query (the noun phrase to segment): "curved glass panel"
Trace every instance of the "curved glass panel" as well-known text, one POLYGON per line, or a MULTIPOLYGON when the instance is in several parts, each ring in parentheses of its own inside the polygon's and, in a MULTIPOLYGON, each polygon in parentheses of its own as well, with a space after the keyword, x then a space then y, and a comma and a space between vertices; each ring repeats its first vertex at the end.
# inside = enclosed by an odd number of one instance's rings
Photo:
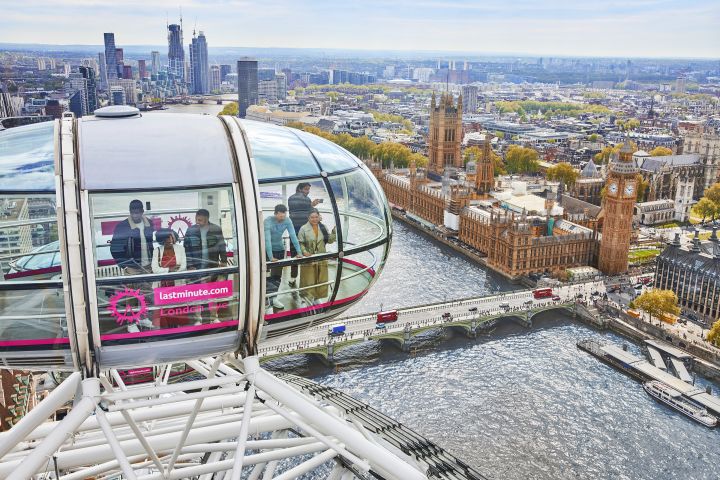
POLYGON ((0 350, 13 350, 69 348, 69 342, 65 311, 56 212, 55 195, 39 194, 0 195, 0 271, 2 275, 0 282, 0 350))
POLYGON ((366 251, 351 255, 343 259, 343 264, 342 277, 340 281, 339 292, 336 299, 338 305, 353 302, 364 296, 377 279, 384 265, 386 249, 388 248, 388 243, 366 251))
POLYGON ((5 130, 0 132, 0 191, 54 191, 54 122, 45 122, 5 130))
POLYGON ((345 150, 333 143, 317 136, 305 132, 300 130, 293 129, 292 132, 299 136, 312 152, 324 172, 330 173, 349 170, 358 167, 359 161, 345 150))
POLYGON ((245 120, 239 120, 247 135, 250 145, 258 179, 261 183, 275 179, 283 179, 295 177, 314 176, 319 176, 320 170, 309 150, 301 140, 295 135, 291 129, 270 124, 245 120))
POLYGON ((343 245, 344 250, 374 243, 387 238, 386 213, 385 204, 381 193, 376 187, 364 169, 359 169, 347 174, 330 177, 329 179, 338 208, 342 223, 343 245))
POLYGON ((237 238, 232 188, 222 187, 173 191, 124 193, 92 193, 89 198, 95 250, 96 284, 96 315, 103 345, 131 342, 143 342, 237 330, 239 293, 244 288, 237 272, 237 238))
POLYGON ((29 347, 42 349, 55 348, 67 348, 69 344, 62 285, 59 281, 54 287, 44 282, 33 281, 18 283, 17 288, 8 289, 10 285, 6 284, 0 287, 0 350, 21 348, 25 350, 29 347))

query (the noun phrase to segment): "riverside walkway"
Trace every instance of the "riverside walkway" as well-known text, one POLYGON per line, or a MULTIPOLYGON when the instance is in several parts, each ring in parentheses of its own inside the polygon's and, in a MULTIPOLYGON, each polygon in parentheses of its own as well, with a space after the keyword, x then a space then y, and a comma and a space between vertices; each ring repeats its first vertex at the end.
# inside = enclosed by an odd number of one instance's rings
POLYGON ((291 335, 263 340, 259 347, 259 356, 264 360, 290 354, 315 354, 331 364, 338 350, 357 343, 371 340, 392 342, 408 352, 413 337, 430 330, 445 328, 459 329, 474 338, 480 331, 489 329, 502 318, 508 318, 528 327, 532 326, 532 317, 544 311, 560 309, 576 313, 576 298, 588 298, 594 291, 605 292, 603 281, 591 281, 557 287, 552 290, 559 299, 534 299, 532 290, 518 290, 505 293, 398 309, 398 320, 388 324, 383 328, 376 328, 377 313, 359 315, 337 320, 345 325, 345 335, 330 337, 326 324, 317 325, 291 335))

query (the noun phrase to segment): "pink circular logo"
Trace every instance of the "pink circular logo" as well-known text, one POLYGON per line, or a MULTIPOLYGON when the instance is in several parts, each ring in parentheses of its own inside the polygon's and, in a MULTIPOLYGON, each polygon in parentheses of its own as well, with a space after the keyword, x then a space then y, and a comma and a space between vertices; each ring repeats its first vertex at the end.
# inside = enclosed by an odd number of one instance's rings
POLYGON ((143 315, 148 312, 147 304, 144 297, 138 288, 138 290, 130 289, 126 287, 124 291, 118 292, 109 299, 109 305, 108 309, 111 315, 115 318, 118 325, 125 323, 138 323, 143 315), (136 301, 131 301, 132 298, 136 301))
POLYGON ((172 229, 177 233, 179 237, 183 237, 188 228, 192 226, 191 220, 187 216, 180 215, 173 217, 171 216, 168 222, 168 228, 172 229))

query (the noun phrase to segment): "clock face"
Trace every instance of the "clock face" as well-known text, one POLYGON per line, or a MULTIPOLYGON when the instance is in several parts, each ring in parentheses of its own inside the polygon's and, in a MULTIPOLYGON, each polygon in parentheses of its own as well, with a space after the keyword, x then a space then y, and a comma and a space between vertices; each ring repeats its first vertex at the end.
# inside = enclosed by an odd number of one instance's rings
POLYGON ((618 186, 617 183, 614 182, 610 184, 608 188, 609 192, 613 194, 616 194, 618 190, 618 186))
POLYGON ((635 191, 635 187, 634 184, 630 183, 628 184, 626 184, 624 190, 625 195, 629 196, 633 195, 635 191))

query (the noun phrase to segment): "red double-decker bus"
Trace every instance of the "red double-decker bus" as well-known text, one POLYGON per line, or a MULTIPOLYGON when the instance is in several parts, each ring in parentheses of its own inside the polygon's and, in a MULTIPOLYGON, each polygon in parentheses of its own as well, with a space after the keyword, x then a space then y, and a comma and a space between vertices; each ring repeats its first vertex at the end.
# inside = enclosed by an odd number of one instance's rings
POLYGON ((377 323, 390 323, 398 320, 398 314, 397 310, 387 311, 377 313, 377 323))
POLYGON ((533 295, 535 299, 550 298, 554 295, 553 294, 552 288, 541 288, 533 291, 533 295))

